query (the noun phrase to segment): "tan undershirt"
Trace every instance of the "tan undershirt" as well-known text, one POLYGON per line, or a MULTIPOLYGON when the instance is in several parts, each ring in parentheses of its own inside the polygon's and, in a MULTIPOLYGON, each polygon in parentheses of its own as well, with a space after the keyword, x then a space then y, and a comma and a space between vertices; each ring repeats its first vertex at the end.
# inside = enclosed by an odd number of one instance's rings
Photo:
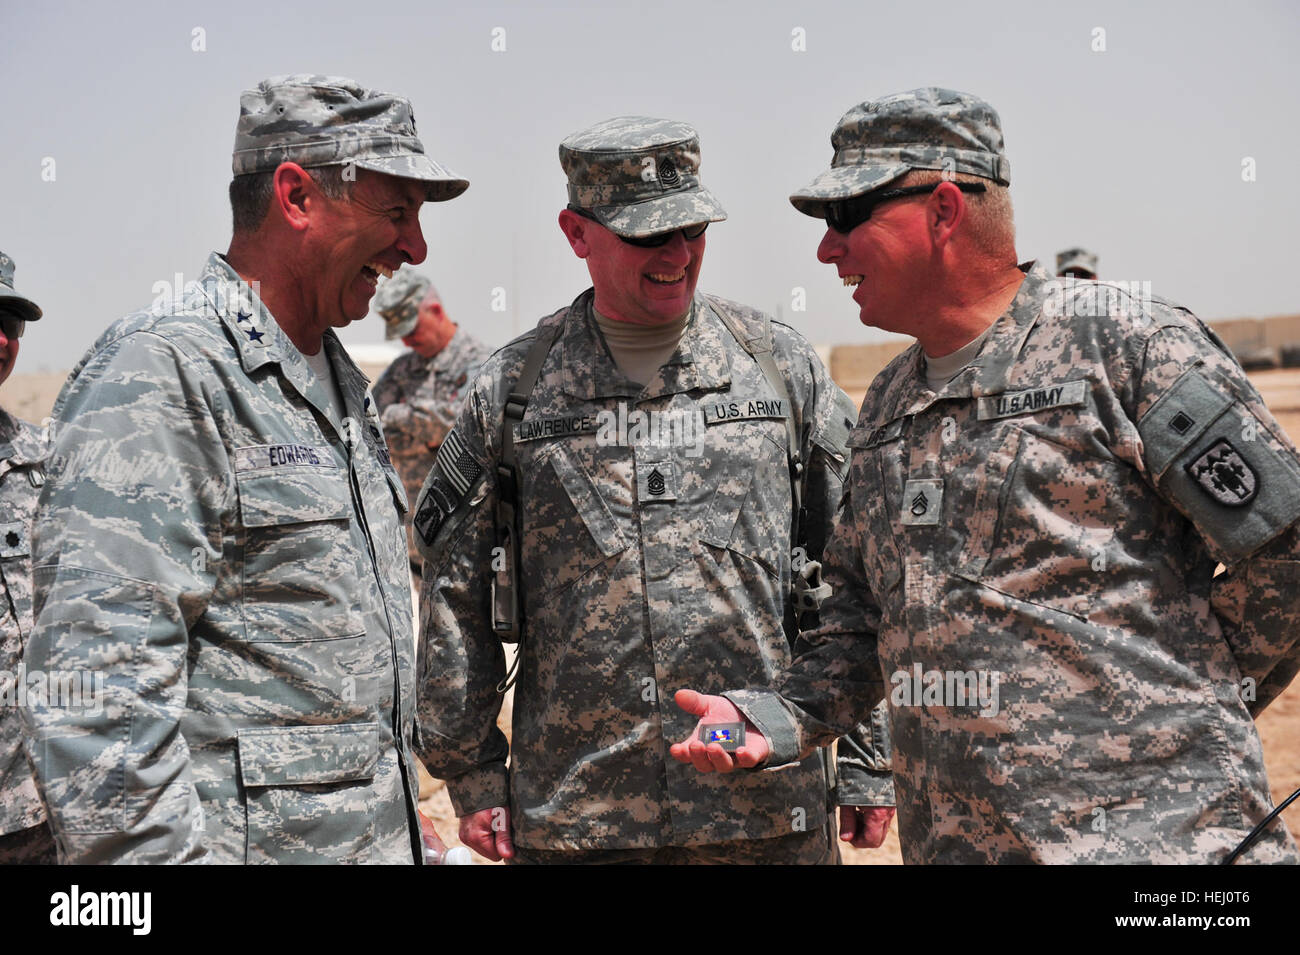
POLYGON ((973 361, 995 325, 991 325, 975 339, 956 351, 938 358, 925 356, 927 384, 932 391, 940 391, 973 361))
POLYGON ((673 355, 695 310, 692 304, 692 309, 679 320, 659 325, 645 325, 610 319, 592 307, 593 316, 617 366, 631 381, 644 387, 656 374, 662 365, 673 355))

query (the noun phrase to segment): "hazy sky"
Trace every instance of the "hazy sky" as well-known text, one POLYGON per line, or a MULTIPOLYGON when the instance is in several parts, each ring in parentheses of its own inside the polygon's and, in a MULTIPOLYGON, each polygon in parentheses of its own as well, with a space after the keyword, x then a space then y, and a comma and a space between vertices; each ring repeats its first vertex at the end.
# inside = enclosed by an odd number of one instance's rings
MULTIPOLYGON (((425 149, 472 182, 461 199, 424 206, 421 218, 430 252, 422 269, 438 284, 451 316, 495 346, 567 303, 589 282, 554 221, 566 198, 556 147, 567 134, 610 116, 637 113, 686 120, 702 134, 702 177, 731 215, 711 228, 700 287, 777 312, 818 343, 873 340, 882 334, 859 326, 848 289, 814 256, 823 228, 793 210, 786 197, 830 163, 829 135, 838 117, 856 102, 917 86, 942 85, 983 95, 1000 111, 1006 136, 1022 258, 1044 258, 1077 243, 1100 252, 1103 277, 1142 282, 1210 319, 1300 312, 1292 221, 1300 221, 1300 67, 1300 13, 1295 3, 787 3, 422 3, 37 3, 0 0, 0 85, 6 100, 0 155, 0 248, 17 260, 19 285, 47 314, 24 338, 20 372, 71 367, 106 324, 155 298, 155 284, 196 275, 210 250, 225 250, 230 234, 226 191, 239 93, 269 75, 297 72, 337 73, 411 98, 425 149), (790 308, 795 287, 807 289, 807 311, 790 308), (507 312, 490 309, 496 287, 506 288, 507 312), (1242 180, 1246 157, 1254 160, 1255 181, 1242 180), (807 50, 792 50, 799 29, 807 50)), ((382 340, 382 326, 373 316, 342 333, 349 344, 382 340)))

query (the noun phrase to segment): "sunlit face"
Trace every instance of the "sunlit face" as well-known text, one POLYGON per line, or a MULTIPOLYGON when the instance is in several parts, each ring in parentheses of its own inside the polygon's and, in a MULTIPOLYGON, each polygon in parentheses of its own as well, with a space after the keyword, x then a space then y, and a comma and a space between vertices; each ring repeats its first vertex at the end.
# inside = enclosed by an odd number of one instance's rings
POLYGON ((421 264, 427 252, 417 214, 426 194, 426 184, 417 181, 359 170, 349 198, 336 200, 321 196, 319 204, 312 211, 310 245, 312 260, 308 265, 303 293, 323 326, 341 327, 366 316, 380 275, 390 275, 404 264, 421 264))
POLYGON ((923 196, 897 200, 881 205, 868 220, 856 226, 847 236, 828 227, 816 253, 820 261, 835 266, 845 285, 853 288, 852 297, 859 307, 859 319, 863 325, 914 335, 915 305, 923 299, 925 277, 924 258, 927 253, 924 204, 923 196))
POLYGON ((16 337, 12 338, 5 334, 2 326, 0 326, 0 385, 6 381, 14 369, 19 351, 20 339, 16 337))
POLYGON ((595 308, 607 317, 637 324, 656 325, 678 320, 689 311, 697 283, 706 241, 705 234, 688 241, 680 230, 664 245, 652 248, 639 247, 625 242, 612 232, 594 221, 582 219, 585 257, 595 290, 595 308))

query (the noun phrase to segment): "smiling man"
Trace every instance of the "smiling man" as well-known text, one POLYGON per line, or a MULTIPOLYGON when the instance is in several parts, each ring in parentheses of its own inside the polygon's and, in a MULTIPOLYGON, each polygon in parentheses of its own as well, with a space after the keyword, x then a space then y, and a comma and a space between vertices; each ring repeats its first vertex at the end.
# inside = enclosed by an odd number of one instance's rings
MULTIPOLYGON (((769 772, 829 739, 882 698, 890 700, 901 846, 907 863, 1205 863, 1225 860, 1273 809, 1254 717, 1290 683, 1300 661, 1300 457, 1226 347, 1187 309, 1095 282, 1056 278, 1036 263, 1017 264, 1007 161, 998 113, 978 96, 926 87, 862 103, 845 114, 833 133, 833 166, 790 199, 797 209, 828 224, 817 254, 850 286, 860 322, 917 338, 873 381, 852 435, 847 501, 827 552, 833 594, 807 652, 769 687, 751 686, 718 697, 681 693, 679 703, 708 721, 751 720, 745 746, 733 755, 690 738, 675 743, 673 755, 707 773, 743 766, 769 772)), ((1278 819, 1243 856, 1250 862, 1295 862, 1296 844, 1278 819)))
POLYGON ((235 233, 225 256, 214 254, 182 297, 114 323, 74 369, 55 407, 51 474, 44 491, 35 547, 37 623, 27 654, 27 668, 103 675, 103 696, 92 709, 44 702, 30 708, 31 751, 63 858, 70 862, 417 862, 421 854, 410 731, 415 700, 404 518, 407 504, 364 379, 333 331, 365 316, 379 277, 426 258, 418 213, 423 202, 452 199, 469 185, 424 154, 407 100, 336 77, 292 76, 269 79, 241 97, 230 191, 235 233))
MULTIPOLYGON (((731 779, 701 778, 668 759, 667 744, 689 726, 670 700, 674 688, 701 682, 717 691, 737 681, 765 682, 791 658, 790 639, 816 616, 818 559, 840 497, 852 405, 799 334, 752 309, 696 292, 709 224, 726 218, 719 202, 699 183, 699 137, 684 123, 624 116, 566 138, 559 150, 570 199, 558 222, 573 251, 587 266, 594 287, 490 358, 475 381, 421 493, 413 526, 424 554, 418 730, 420 754, 433 775, 446 779, 465 843, 490 858, 532 863, 832 862, 839 855, 827 812, 828 779, 817 753, 771 773, 731 779), (511 746, 495 725, 508 675, 502 641, 518 642, 511 746)), ((845 753, 844 803, 874 808, 846 810, 847 839, 878 846, 893 810, 882 715, 845 753)))

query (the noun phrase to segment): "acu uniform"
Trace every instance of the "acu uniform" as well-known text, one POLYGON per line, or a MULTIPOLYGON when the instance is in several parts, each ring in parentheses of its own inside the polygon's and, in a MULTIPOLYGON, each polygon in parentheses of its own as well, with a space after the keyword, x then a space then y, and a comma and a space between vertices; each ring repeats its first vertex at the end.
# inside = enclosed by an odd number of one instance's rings
MULTIPOLYGON (((1288 684, 1300 663, 1300 459, 1227 349, 1189 311, 1165 302, 1133 300, 1117 286, 1055 279, 1035 265, 969 365, 936 392, 928 387, 919 343, 898 357, 872 384, 852 435, 849 503, 827 558, 834 595, 810 641, 816 648, 777 683, 797 720, 765 690, 741 696, 772 730, 773 765, 807 751, 883 696, 890 700, 901 845, 907 863, 1068 862, 1208 862, 1222 860, 1272 808, 1254 716, 1288 684), (998 679, 994 705, 925 691, 930 672, 998 679)), ((1278 820, 1244 856, 1253 862, 1295 862, 1295 843, 1278 820)), ((907 129, 888 110, 914 93, 872 104, 865 129, 907 129)))
POLYGON ((54 862, 54 844, 29 761, 24 749, 20 708, 27 699, 26 669, 21 666, 23 648, 32 631, 31 530, 44 473, 43 465, 47 449, 46 431, 0 410, 0 502, 4 506, 0 523, 0 574, 3 578, 4 602, 0 609, 0 678, 6 682, 0 688, 0 742, 4 743, 0 758, 0 863, 54 862))
MULTIPOLYGON (((509 805, 518 859, 594 860, 829 861, 838 855, 827 821, 828 781, 819 755, 764 774, 704 777, 670 759, 667 745, 694 724, 671 700, 685 685, 721 689, 739 680, 767 685, 792 657, 788 639, 794 523, 791 456, 800 461, 805 514, 800 526, 811 558, 819 558, 841 496, 852 405, 801 336, 752 309, 697 294, 677 348, 642 387, 620 370, 598 328, 591 290, 491 357, 476 380, 422 490, 413 525, 424 554, 417 748, 432 774, 445 779, 458 816, 509 805), (509 630, 514 596, 522 619, 511 744, 495 726, 507 669, 497 625, 509 630), (516 528, 520 566, 511 574, 516 528)), ((572 208, 623 238, 649 236, 726 218, 719 204, 698 182, 699 137, 685 124, 632 116, 608 121, 567 139, 560 149, 572 208)), ((872 739, 868 728, 855 797, 891 802, 886 739, 872 739)))
MULTIPOLYGON (((458 815, 510 804, 516 845, 526 849, 631 849, 789 836, 796 821, 810 832, 826 824, 827 781, 818 755, 769 773, 704 777, 668 758, 667 742, 689 731, 694 720, 670 703, 675 688, 701 684, 716 691, 741 681, 768 682, 792 657, 782 624, 791 580, 791 496, 784 400, 774 394, 756 361, 742 349, 707 298, 696 297, 695 314, 674 356, 644 389, 628 381, 608 356, 595 326, 588 293, 488 360, 416 506, 415 528, 424 546, 419 734, 420 753, 433 775, 444 778, 458 815), (495 725, 506 666, 493 621, 494 552, 500 433, 507 400, 535 335, 557 335, 513 435, 518 462, 525 637, 518 669, 509 774, 506 740, 495 725), (637 418, 700 422, 699 445, 631 433, 637 418)), ((772 325, 773 352, 788 386, 809 487, 805 500, 814 513, 833 514, 842 489, 843 441, 853 408, 806 342, 785 326, 772 325)), ((763 334, 762 314, 727 303, 755 339, 763 334)))
MULTIPOLYGON (((41 486, 45 481, 44 467, 48 438, 46 430, 19 419, 0 408, 0 581, 3 585, 0 607, 0 864, 55 863, 55 846, 24 745, 20 707, 26 704, 30 685, 22 662, 23 648, 32 631, 31 530, 41 486)), ((43 314, 39 306, 14 291, 15 266, 11 258, 0 251, 0 315, 21 322, 39 320, 43 314)))

